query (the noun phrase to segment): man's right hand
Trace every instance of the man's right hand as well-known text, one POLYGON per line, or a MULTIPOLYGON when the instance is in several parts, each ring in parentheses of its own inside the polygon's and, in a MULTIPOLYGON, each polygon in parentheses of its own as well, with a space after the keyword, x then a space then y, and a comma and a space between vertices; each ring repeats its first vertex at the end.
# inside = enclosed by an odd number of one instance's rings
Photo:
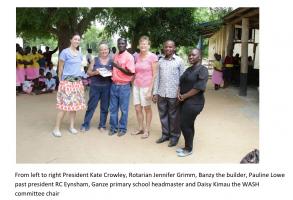
POLYGON ((119 67, 118 64, 113 61, 112 65, 114 65, 112 66, 118 68, 119 67))
POLYGON ((157 103, 158 99, 158 95, 153 95, 152 101, 154 102, 152 103, 157 103))

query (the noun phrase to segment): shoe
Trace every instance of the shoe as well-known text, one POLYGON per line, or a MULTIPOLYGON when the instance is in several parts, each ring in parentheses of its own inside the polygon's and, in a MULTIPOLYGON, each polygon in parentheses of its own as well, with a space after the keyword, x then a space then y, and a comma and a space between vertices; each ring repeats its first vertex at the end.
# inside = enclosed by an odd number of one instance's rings
POLYGON ((177 150, 176 148, 176 153, 181 153, 186 149, 182 148, 178 148, 177 150))
POLYGON ((80 130, 81 132, 85 132, 89 131, 89 128, 87 128, 83 126, 81 126, 80 130))
POLYGON ((178 141, 170 140, 169 145, 168 143, 168 147, 172 147, 177 145, 178 141))
POLYGON ((162 143, 169 140, 169 138, 167 137, 162 136, 162 137, 157 140, 156 143, 159 143, 157 144, 162 143))
POLYGON ((125 135, 127 133, 125 132, 119 132, 117 136, 119 136, 120 137, 125 135))
POLYGON ((107 131, 107 129, 105 128, 98 128, 98 130, 102 133, 108 132, 107 131))
POLYGON ((132 133, 130 134, 133 135, 137 135, 145 133, 142 131, 144 130, 137 130, 132 133))
POLYGON ((52 133, 53 135, 53 136, 57 137, 61 137, 62 135, 60 131, 56 129, 54 129, 52 133))
POLYGON ((79 132, 74 128, 69 128, 68 131, 72 134, 77 134, 79 132))
POLYGON ((150 133, 149 131, 144 131, 143 136, 142 134, 141 139, 145 139, 149 137, 150 133))
POLYGON ((177 156, 180 157, 185 157, 190 155, 194 152, 185 150, 183 152, 177 153, 177 156))
POLYGON ((116 134, 117 132, 118 131, 114 131, 110 130, 108 134, 110 136, 112 136, 116 134))

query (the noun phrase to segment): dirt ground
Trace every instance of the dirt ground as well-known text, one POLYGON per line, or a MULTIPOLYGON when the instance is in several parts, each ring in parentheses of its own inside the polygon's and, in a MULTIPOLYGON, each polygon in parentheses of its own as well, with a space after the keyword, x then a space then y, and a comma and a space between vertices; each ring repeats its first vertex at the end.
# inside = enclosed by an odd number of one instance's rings
MULTIPOLYGON (((247 97, 239 97, 237 88, 222 89, 218 91, 214 91, 209 79, 208 87, 206 93, 206 104, 204 110, 198 117, 195 123, 196 136, 194 142, 194 153, 190 156, 183 158, 178 158, 175 152, 176 148, 184 146, 184 138, 181 136, 177 147, 168 148, 168 142, 156 145, 155 141, 161 136, 161 128, 156 105, 152 105, 153 115, 153 119, 151 129, 151 136, 147 139, 140 139, 140 136, 133 136, 129 134, 137 128, 137 124, 134 107, 131 100, 130 104, 128 128, 128 134, 122 137, 112 136, 108 136, 108 134, 99 132, 96 127, 99 117, 99 109, 97 109, 92 121, 91 130, 85 133, 79 133, 76 135, 71 135, 67 130, 69 123, 67 116, 64 119, 61 130, 64 135, 60 138, 53 137, 51 133, 54 126, 57 111, 55 110, 56 93, 33 96, 23 94, 16 97, 16 149, 16 162, 19 163, 186 163, 190 164, 195 163, 239 163, 242 157, 255 148, 259 148, 259 110, 258 91, 254 89, 249 89, 247 97)), ((85 111, 81 111, 77 113, 76 128, 79 128, 83 120, 85 111)))

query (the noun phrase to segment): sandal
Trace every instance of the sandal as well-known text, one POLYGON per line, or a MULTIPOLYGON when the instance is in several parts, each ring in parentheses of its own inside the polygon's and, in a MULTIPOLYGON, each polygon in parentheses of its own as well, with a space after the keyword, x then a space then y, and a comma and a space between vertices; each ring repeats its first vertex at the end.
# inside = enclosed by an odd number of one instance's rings
POLYGON ((134 132, 130 134, 133 135, 137 135, 145 133, 142 131, 144 130, 137 130, 134 132))
POLYGON ((144 131, 143 136, 142 134, 141 139, 145 139, 149 137, 150 133, 149 131, 144 131))

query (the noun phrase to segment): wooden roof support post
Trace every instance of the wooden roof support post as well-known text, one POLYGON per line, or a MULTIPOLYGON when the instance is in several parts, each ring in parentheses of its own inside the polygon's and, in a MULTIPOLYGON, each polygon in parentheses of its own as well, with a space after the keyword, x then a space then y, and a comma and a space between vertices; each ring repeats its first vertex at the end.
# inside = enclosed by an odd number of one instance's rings
POLYGON ((249 19, 247 18, 242 18, 242 28, 241 47, 241 60, 240 79, 240 88, 239 95, 242 96, 246 96, 247 94, 247 81, 248 63, 248 46, 249 28, 249 19))
POLYGON ((222 56, 226 57, 228 55, 233 54, 232 51, 233 53, 234 44, 233 46, 234 34, 234 25, 229 23, 229 24, 226 25, 226 42, 225 55, 222 56))

